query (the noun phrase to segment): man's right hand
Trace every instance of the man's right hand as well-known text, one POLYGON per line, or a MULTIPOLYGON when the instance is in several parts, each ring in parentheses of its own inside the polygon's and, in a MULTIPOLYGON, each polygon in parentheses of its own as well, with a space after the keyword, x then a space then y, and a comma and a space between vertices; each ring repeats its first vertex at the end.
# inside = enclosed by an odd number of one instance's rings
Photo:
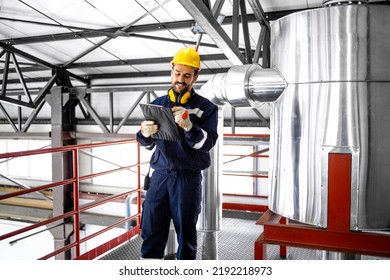
POLYGON ((146 120, 141 123, 141 132, 144 137, 148 138, 152 135, 158 132, 159 127, 158 126, 154 121, 148 120, 146 120))

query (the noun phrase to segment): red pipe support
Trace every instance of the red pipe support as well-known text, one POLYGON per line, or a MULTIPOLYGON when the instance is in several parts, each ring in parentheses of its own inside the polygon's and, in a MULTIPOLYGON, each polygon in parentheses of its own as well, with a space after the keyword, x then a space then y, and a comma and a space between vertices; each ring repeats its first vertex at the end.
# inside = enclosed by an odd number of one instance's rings
POLYGON ((138 225, 130 230, 123 234, 118 236, 107 242, 102 244, 95 248, 87 252, 76 258, 78 260, 90 260, 94 259, 100 255, 110 250, 127 241, 132 237, 140 233, 140 229, 138 225))
POLYGON ((328 198, 328 229, 323 229, 315 228, 305 224, 296 223, 282 224, 283 217, 274 213, 269 210, 263 214, 257 223, 264 226, 263 232, 255 242, 254 251, 254 259, 265 259, 266 255, 265 244, 275 244, 285 246, 290 246, 329 251, 367 255, 390 257, 390 236, 385 234, 379 234, 350 231, 350 224, 349 220, 350 214, 351 165, 351 155, 330 153, 329 155, 328 198))

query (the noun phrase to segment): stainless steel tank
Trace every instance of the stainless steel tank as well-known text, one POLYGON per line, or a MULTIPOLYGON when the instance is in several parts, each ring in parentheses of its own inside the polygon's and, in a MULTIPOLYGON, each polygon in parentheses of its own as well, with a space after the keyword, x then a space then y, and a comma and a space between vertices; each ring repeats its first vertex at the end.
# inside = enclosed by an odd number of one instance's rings
POLYGON ((382 5, 354 4, 331 6, 292 14, 271 23, 271 68, 277 69, 288 85, 282 95, 272 104, 271 121, 271 158, 270 175, 271 185, 269 207, 272 211, 294 220, 324 228, 327 226, 327 156, 329 152, 352 153, 351 214, 351 230, 378 230, 390 228, 390 41, 390 6, 382 5))

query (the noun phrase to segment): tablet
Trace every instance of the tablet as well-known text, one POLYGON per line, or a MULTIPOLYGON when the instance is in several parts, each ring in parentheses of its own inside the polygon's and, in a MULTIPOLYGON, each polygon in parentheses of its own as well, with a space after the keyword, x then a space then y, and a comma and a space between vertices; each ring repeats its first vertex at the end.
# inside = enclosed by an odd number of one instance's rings
POLYGON ((150 104, 140 104, 141 109, 146 120, 153 120, 159 125, 159 129, 157 133, 151 135, 152 138, 157 139, 172 141, 180 141, 180 135, 172 112, 170 108, 164 107, 160 105, 150 104))

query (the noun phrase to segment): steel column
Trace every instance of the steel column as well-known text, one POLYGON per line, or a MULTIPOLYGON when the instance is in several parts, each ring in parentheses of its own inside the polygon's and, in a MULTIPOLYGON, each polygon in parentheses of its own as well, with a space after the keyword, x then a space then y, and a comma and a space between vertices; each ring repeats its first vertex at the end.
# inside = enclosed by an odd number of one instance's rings
MULTIPOLYGON (((75 132, 75 107, 77 103, 66 91, 64 87, 53 87, 51 91, 51 95, 47 97, 48 102, 51 106, 51 115, 52 123, 51 127, 52 147, 60 147, 75 144, 75 140, 67 136, 71 132, 75 132)), ((72 178, 72 155, 70 152, 52 153, 52 178, 54 182, 72 178)), ((73 210, 72 191, 72 184, 53 188, 53 216, 57 216, 73 210)), ((71 243, 70 234, 73 229, 73 225, 66 220, 57 221, 64 224, 51 230, 54 237, 55 249, 61 248, 71 243)), ((71 251, 69 250, 60 254, 56 255, 56 259, 72 259, 71 251)))

